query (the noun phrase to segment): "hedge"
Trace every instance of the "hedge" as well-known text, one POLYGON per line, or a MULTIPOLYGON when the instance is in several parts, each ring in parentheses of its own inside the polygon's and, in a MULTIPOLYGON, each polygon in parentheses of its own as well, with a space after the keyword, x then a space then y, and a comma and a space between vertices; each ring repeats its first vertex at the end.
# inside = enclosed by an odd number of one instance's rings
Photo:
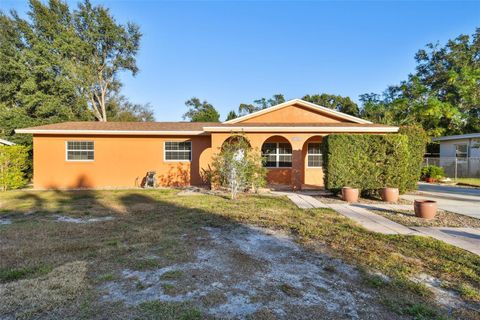
POLYGON ((26 182, 24 171, 26 170, 27 166, 28 152, 28 148, 24 146, 19 145, 9 146, 0 145, 0 191, 4 191, 12 189, 16 189, 24 186, 26 182))
POLYGON ((413 142, 414 136, 399 134, 389 134, 385 135, 373 134, 333 134, 326 137, 324 145, 324 181, 327 189, 337 192, 344 186, 355 187, 361 189, 363 194, 373 194, 382 187, 398 187, 401 193, 414 189, 420 176, 419 148, 422 149, 421 143, 413 142))

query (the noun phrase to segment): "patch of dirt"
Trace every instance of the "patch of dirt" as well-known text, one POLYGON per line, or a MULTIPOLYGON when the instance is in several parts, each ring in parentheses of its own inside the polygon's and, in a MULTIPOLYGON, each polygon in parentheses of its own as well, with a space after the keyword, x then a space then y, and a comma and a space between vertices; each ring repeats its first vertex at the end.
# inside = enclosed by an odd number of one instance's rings
POLYGON ((110 221, 115 219, 114 217, 110 216, 101 217, 89 218, 76 218, 64 216, 56 215, 53 216, 55 217, 57 222, 62 222, 80 224, 92 223, 97 222, 110 221))
POLYGON ((442 227, 463 227, 480 228, 480 219, 475 218, 454 213, 441 210, 437 210, 437 214, 434 219, 428 220, 416 217, 414 211, 398 210, 387 210, 381 209, 375 210, 369 209, 370 211, 383 216, 391 220, 406 226, 442 227))
POLYGON ((70 300, 75 299, 86 287, 86 283, 87 263, 83 261, 78 261, 65 264, 53 270, 45 276, 33 279, 26 279, 0 285, 0 313, 3 319, 14 319, 26 317, 31 317, 37 313, 50 310, 65 304, 70 300))
POLYGON ((341 319, 375 319, 393 317, 382 306, 375 302, 374 292, 362 286, 360 274, 356 268, 322 254, 313 254, 302 249, 285 234, 266 229, 247 226, 240 226, 229 228, 203 228, 206 235, 199 236, 197 248, 192 261, 174 264, 161 268, 143 271, 123 270, 120 278, 101 284, 102 301, 111 303, 121 301, 128 305, 138 305, 144 302, 157 300, 165 302, 192 302, 210 316, 226 318, 287 319, 304 319, 305 315, 341 319), (174 271, 177 277, 164 277, 174 271))

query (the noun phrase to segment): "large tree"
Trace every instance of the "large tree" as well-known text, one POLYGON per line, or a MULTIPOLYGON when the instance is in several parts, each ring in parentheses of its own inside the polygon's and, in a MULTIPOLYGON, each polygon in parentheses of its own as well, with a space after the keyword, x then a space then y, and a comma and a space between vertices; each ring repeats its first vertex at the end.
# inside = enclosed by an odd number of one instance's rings
POLYGON ((335 95, 323 93, 321 94, 305 95, 302 99, 309 102, 335 110, 341 112, 355 116, 359 116, 359 108, 357 104, 348 97, 344 97, 339 95, 335 95))
POLYGON ((455 39, 449 41, 443 46, 436 44, 428 44, 425 49, 419 50, 415 56, 417 64, 416 71, 398 85, 387 88, 382 95, 368 94, 360 96, 363 106, 362 115, 369 119, 389 124, 419 124, 432 136, 467 133, 480 131, 480 28, 472 36, 461 35, 455 39))
POLYGON ((185 104, 189 109, 183 116, 184 119, 188 119, 192 122, 219 122, 220 115, 215 108, 211 104, 206 101, 201 102, 199 98, 193 97, 191 99, 185 102, 185 104))
POLYGON ((71 10, 67 4, 58 0, 51 0, 46 4, 36 0, 31 0, 27 18, 23 18, 14 12, 8 15, 0 11, 0 135, 21 143, 30 143, 30 136, 12 136, 14 128, 72 120, 107 120, 107 115, 115 116, 109 108, 118 97, 120 85, 117 74, 122 71, 136 72, 135 58, 141 33, 135 25, 129 24, 125 26, 117 23, 106 8, 99 6, 92 6, 87 0, 79 6, 77 10, 71 10))

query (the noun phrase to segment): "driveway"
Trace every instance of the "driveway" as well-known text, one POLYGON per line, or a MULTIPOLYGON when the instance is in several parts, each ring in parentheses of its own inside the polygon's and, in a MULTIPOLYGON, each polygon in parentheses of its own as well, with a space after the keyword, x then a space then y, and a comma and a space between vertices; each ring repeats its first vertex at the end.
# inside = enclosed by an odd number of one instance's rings
POLYGON ((412 201, 416 199, 428 199, 437 201, 438 207, 444 210, 473 217, 480 219, 480 188, 469 188, 453 186, 435 185, 436 184, 419 183, 418 188, 418 192, 414 194, 408 194, 401 196, 404 199, 412 201))

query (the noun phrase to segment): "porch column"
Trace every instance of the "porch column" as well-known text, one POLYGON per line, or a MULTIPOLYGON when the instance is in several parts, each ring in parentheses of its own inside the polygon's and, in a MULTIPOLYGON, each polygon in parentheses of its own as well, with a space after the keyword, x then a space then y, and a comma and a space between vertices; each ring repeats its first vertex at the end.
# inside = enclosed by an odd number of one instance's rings
POLYGON ((292 187, 296 190, 300 190, 302 186, 303 180, 304 162, 302 149, 303 147, 303 139, 298 139, 300 141, 296 141, 297 139, 291 139, 292 153, 292 164, 291 181, 292 187))

